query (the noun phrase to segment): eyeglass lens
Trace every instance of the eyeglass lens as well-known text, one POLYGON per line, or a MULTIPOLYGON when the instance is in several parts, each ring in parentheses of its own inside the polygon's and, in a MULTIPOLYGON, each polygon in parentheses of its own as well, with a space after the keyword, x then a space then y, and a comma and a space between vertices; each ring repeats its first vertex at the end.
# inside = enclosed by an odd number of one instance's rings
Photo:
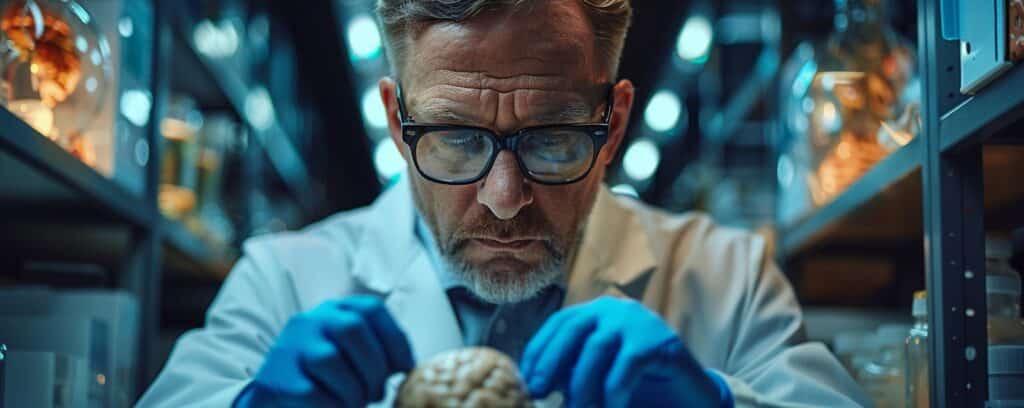
MULTIPOLYGON (((438 130, 425 133, 419 140, 416 146, 417 160, 420 170, 432 178, 447 182, 466 182, 480 177, 487 171, 498 148, 494 139, 486 131, 473 129, 438 130)), ((554 128, 528 131, 522 134, 516 150, 522 164, 531 177, 540 181, 554 183, 569 181, 579 178, 590 169, 594 153, 594 143, 587 131, 554 128)))

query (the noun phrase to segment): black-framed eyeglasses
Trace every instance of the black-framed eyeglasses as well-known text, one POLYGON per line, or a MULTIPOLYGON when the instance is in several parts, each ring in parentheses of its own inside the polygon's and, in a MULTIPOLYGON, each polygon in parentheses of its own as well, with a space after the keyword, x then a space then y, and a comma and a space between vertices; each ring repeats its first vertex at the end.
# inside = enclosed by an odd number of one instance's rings
POLYGON ((521 129, 510 134, 500 135, 486 128, 456 125, 415 123, 406 112, 400 84, 396 87, 401 123, 402 139, 408 145, 416 168, 423 177, 434 182, 452 185, 473 184, 488 175, 501 150, 509 150, 515 156, 521 172, 528 180, 545 185, 560 185, 574 183, 586 177, 592 169, 601 150, 607 141, 610 129, 610 120, 613 103, 613 88, 609 86, 606 106, 601 123, 547 125, 521 129))

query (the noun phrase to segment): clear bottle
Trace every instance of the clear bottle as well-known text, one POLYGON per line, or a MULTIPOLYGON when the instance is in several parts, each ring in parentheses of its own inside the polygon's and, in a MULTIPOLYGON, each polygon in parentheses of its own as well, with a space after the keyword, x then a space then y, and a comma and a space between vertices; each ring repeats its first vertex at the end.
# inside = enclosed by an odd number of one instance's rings
POLYGON ((1012 255, 1012 247, 1009 241, 1000 237, 989 236, 986 240, 986 287, 988 340, 989 344, 1024 344, 1024 325, 1021 320, 1020 300, 1021 296, 1021 278, 1018 272, 1011 267, 1009 260, 1012 255))
POLYGON ((887 324, 879 327, 875 334, 868 339, 867 346, 871 351, 869 361, 859 368, 857 377, 861 384, 874 401, 874 405, 878 408, 903 408, 905 404, 905 382, 904 378, 906 362, 905 353, 905 342, 906 334, 910 329, 908 325, 894 324, 887 324))
POLYGON ((929 408, 929 349, 927 307, 927 297, 925 291, 919 291, 914 294, 912 309, 912 315, 915 321, 906 340, 906 408, 929 408))

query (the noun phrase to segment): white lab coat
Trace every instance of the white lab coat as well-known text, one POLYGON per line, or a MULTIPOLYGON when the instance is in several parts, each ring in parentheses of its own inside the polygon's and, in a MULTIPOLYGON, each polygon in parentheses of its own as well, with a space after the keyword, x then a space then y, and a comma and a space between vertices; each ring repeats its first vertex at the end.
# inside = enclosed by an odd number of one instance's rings
MULTIPOLYGON (((570 277, 565 304, 575 304, 605 294, 634 297, 661 315, 679 334, 700 363, 723 374, 739 406, 804 407, 843 407, 871 404, 833 356, 821 344, 803 343, 802 315, 788 282, 765 254, 763 241, 753 234, 717 227, 705 215, 674 215, 654 210, 630 199, 614 196, 604 187, 599 194, 570 277)), ((417 362, 440 352, 464 346, 458 323, 425 250, 414 234, 414 206, 407 178, 381 196, 372 206, 340 214, 298 232, 251 238, 207 314, 206 326, 181 336, 160 376, 139 402, 140 407, 227 407, 260 367, 266 353, 289 318, 324 301, 358 293, 379 295, 408 337, 417 362)), ((399 378, 390 380, 389 402, 399 378)))

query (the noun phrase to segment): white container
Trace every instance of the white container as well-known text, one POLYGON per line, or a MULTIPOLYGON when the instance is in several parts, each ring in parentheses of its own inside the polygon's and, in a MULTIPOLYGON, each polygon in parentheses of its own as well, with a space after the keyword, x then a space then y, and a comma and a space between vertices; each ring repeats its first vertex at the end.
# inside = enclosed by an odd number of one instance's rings
POLYGON ((1009 260, 1012 255, 1012 247, 1008 240, 989 236, 986 240, 986 290, 988 341, 989 345, 1002 344, 1024 344, 1024 325, 1021 320, 1020 300, 1021 296, 1021 278, 1018 272, 1011 267, 1009 260))
MULTIPOLYGON (((128 407, 134 402, 138 330, 139 325, 138 302, 132 294, 124 291, 96 290, 72 290, 60 291, 38 287, 0 289, 0 319, 8 316, 34 319, 44 321, 55 318, 74 318, 98 322, 102 332, 94 334, 96 340, 104 343, 96 345, 105 352, 97 353, 104 361, 90 361, 90 366, 97 371, 94 375, 102 375, 102 384, 95 384, 104 394, 102 407, 128 407)), ((0 337, 8 343, 8 347, 14 349, 11 339, 0 337)))
MULTIPOLYGON (((105 406, 107 400, 106 389, 95 380, 105 371, 105 357, 110 353, 105 341, 108 335, 108 331, 103 323, 92 319, 59 317, 55 318, 23 317, 14 317, 0 316, 0 336, 7 345, 10 355, 25 352, 36 352, 70 356, 85 361, 87 370, 86 376, 73 376, 73 380, 83 384, 68 384, 65 388, 74 389, 87 386, 88 406, 105 406)), ((10 381, 20 369, 8 363, 6 377, 8 394, 21 389, 12 387, 10 381)), ((32 381, 44 381, 37 386, 50 387, 44 371, 40 376, 33 377, 32 381)), ((18 407, 35 405, 15 405, 10 406, 18 407)), ((63 364, 56 362, 52 364, 63 364)))

